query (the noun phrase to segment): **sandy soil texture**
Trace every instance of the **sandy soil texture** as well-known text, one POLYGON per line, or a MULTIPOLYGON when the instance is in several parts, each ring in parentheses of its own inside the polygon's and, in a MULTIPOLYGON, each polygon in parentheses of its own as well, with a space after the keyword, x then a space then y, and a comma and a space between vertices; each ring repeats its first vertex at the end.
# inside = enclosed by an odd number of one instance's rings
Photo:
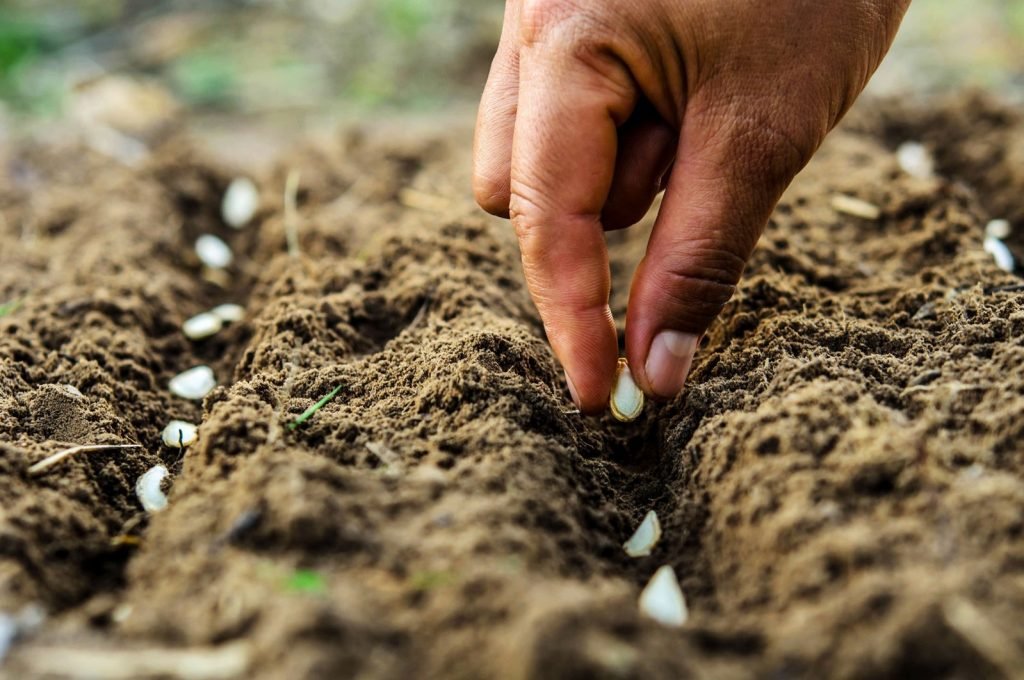
MULTIPOLYGON (((185 140, 173 139, 133 170, 74 146, 28 143, 4 151, 0 189, 0 303, 0 374, 0 611, 14 614, 35 603, 48 613, 42 626, 25 628, 0 668, 0 676, 360 678, 807 678, 1020 678, 1024 656, 1024 281, 997 268, 982 246, 986 221, 1003 216, 1017 228, 1006 242, 1024 256, 1024 117, 977 96, 929 106, 865 105, 836 133, 780 204, 734 300, 707 336, 686 394, 627 425, 575 415, 521 279, 513 235, 506 224, 478 214, 467 194, 469 127, 383 122, 310 144, 282 158, 272 173, 258 178, 262 202, 252 226, 236 231, 220 221, 220 197, 235 172, 215 165, 185 140), (661 626, 638 612, 637 594, 663 563, 676 568, 691 616, 680 630, 661 626), (248 316, 208 341, 190 342, 179 330, 184 319, 225 301, 245 304, 248 316), (158 462, 170 468, 168 510, 147 517, 135 496, 135 479, 158 462), (173 375, 199 364, 211 365, 220 385, 200 405, 173 396, 166 387, 173 375), (650 557, 630 559, 620 547, 649 509, 658 511, 665 534, 650 557), (922 141, 936 155, 938 177, 920 180, 900 171, 893 149, 906 140, 922 141), (191 246, 203 232, 224 237, 237 256, 225 273, 204 271, 191 246), (33 477, 27 467, 70 444, 142 444, 140 449, 81 452, 33 477), (161 444, 161 430, 172 417, 200 423, 198 443, 185 453, 161 444), (297 170, 299 257, 286 253, 285 177, 297 170), (878 206, 878 219, 857 218, 833 208, 840 193, 878 206), (297 429, 288 423, 339 386, 337 396, 297 429)), ((647 233, 644 226, 609 235, 618 318, 647 233)))

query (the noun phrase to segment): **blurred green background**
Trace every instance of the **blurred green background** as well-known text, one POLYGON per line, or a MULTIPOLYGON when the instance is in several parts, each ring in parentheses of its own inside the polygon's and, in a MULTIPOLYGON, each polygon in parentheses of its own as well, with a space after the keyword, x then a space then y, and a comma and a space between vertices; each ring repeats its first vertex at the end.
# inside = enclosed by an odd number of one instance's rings
MULTIPOLYGON (((58 117, 65 113, 75 86, 111 73, 150 77, 172 93, 185 108, 201 116, 283 121, 393 109, 437 110, 453 103, 471 103, 478 94, 500 29, 502 0, 179 0, 0 0, 0 114, 7 118, 58 117)), ((963 85, 982 86, 1020 100, 1024 85, 1024 0, 915 0, 895 49, 871 88, 880 94, 929 93, 963 85)))

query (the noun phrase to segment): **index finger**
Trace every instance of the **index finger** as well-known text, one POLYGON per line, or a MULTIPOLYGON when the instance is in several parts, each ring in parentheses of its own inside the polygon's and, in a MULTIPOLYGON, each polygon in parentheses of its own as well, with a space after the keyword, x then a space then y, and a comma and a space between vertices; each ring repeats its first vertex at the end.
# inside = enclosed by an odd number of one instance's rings
POLYGON ((519 239, 526 280, 543 321, 550 342, 564 369, 574 399, 583 412, 598 412, 606 408, 618 354, 616 333, 609 305, 610 275, 601 215, 614 176, 618 125, 627 118, 634 104, 628 75, 614 63, 592 65, 551 40, 525 45, 521 51, 519 100, 512 152, 510 213, 519 239))

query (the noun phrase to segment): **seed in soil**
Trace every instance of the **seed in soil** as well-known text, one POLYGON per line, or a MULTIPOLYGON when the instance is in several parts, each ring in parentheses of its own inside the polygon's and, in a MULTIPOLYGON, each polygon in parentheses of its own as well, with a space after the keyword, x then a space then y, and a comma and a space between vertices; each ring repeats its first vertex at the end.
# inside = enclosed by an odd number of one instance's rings
POLYGON ((167 498, 161 489, 161 485, 168 472, 167 468, 162 465, 156 465, 143 474, 138 480, 135 487, 136 494, 144 510, 150 514, 164 510, 168 504, 167 498))
POLYGON ((987 223, 985 230, 985 236, 1002 240, 1008 239, 1012 231, 1012 228, 1008 220, 1002 219, 993 219, 987 223))
POLYGON ((209 313, 217 317, 224 323, 236 323, 242 321, 245 316, 245 308, 241 305, 230 303, 225 303, 212 308, 209 313))
POLYGON ((688 618, 688 609, 674 570, 670 565, 664 565, 658 569, 642 592, 639 601, 639 605, 641 612, 650 618, 666 626, 677 627, 684 625, 688 618))
POLYGON ((218 237, 210 234, 203 234, 195 241, 195 250, 197 255, 204 265, 213 269, 223 269, 231 265, 234 259, 233 253, 229 245, 218 237))
POLYGON ((868 220, 876 220, 881 216, 881 211, 879 207, 873 204, 858 198, 842 194, 837 194, 832 197, 831 204, 834 210, 839 213, 868 220))
POLYGON ((169 447, 176 448, 184 448, 194 444, 198 437, 197 432, 197 426, 189 422, 178 420, 172 420, 165 428, 162 433, 162 439, 164 444, 169 447))
POLYGON ((642 411, 644 406, 644 394, 637 386, 633 379, 626 359, 620 358, 618 362, 615 381, 610 396, 610 408, 614 417, 621 422, 630 422, 636 419, 642 411))
POLYGON ((661 526, 656 512, 652 509, 646 515, 631 537, 623 546, 626 553, 631 557, 641 557, 649 555, 660 539, 661 535, 661 526))
POLYGON ((200 400, 216 387, 216 380, 213 372, 210 367, 204 365, 192 368, 172 378, 169 384, 169 389, 174 395, 191 400, 200 400))
POLYGON ((210 312, 204 312, 190 318, 183 323, 182 329, 185 336, 192 340, 201 340, 211 337, 217 333, 222 329, 224 322, 220 317, 210 312))
POLYGON ((255 215, 259 205, 259 190, 253 181, 246 177, 238 177, 230 183, 222 199, 221 212, 224 222, 235 229, 240 229, 246 226, 255 215))
POLYGON ((998 238, 989 236, 984 239, 983 249, 992 256, 997 266, 1001 269, 1008 272, 1014 272, 1015 268, 1015 259, 1012 253, 1003 241, 998 238))
POLYGON ((921 179, 931 179, 934 175, 934 161, 928 149, 918 142, 908 141, 899 146, 896 153, 898 163, 903 171, 912 176, 921 179))

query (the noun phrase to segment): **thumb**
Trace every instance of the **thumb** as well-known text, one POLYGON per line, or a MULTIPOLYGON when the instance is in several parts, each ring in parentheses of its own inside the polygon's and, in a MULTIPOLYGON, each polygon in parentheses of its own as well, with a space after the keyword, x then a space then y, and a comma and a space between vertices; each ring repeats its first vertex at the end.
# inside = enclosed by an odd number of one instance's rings
POLYGON ((748 259, 780 195, 817 148, 827 129, 824 117, 819 134, 805 112, 795 117, 766 113, 763 98, 743 104, 736 98, 726 98, 730 108, 701 107, 699 101, 690 101, 681 135, 676 162, 666 188, 666 194, 644 257, 634 276, 627 314, 627 354, 637 382, 650 395, 669 399, 679 394, 685 382, 700 338, 733 294, 748 259), (787 125, 786 120, 802 121, 796 125, 787 125))

